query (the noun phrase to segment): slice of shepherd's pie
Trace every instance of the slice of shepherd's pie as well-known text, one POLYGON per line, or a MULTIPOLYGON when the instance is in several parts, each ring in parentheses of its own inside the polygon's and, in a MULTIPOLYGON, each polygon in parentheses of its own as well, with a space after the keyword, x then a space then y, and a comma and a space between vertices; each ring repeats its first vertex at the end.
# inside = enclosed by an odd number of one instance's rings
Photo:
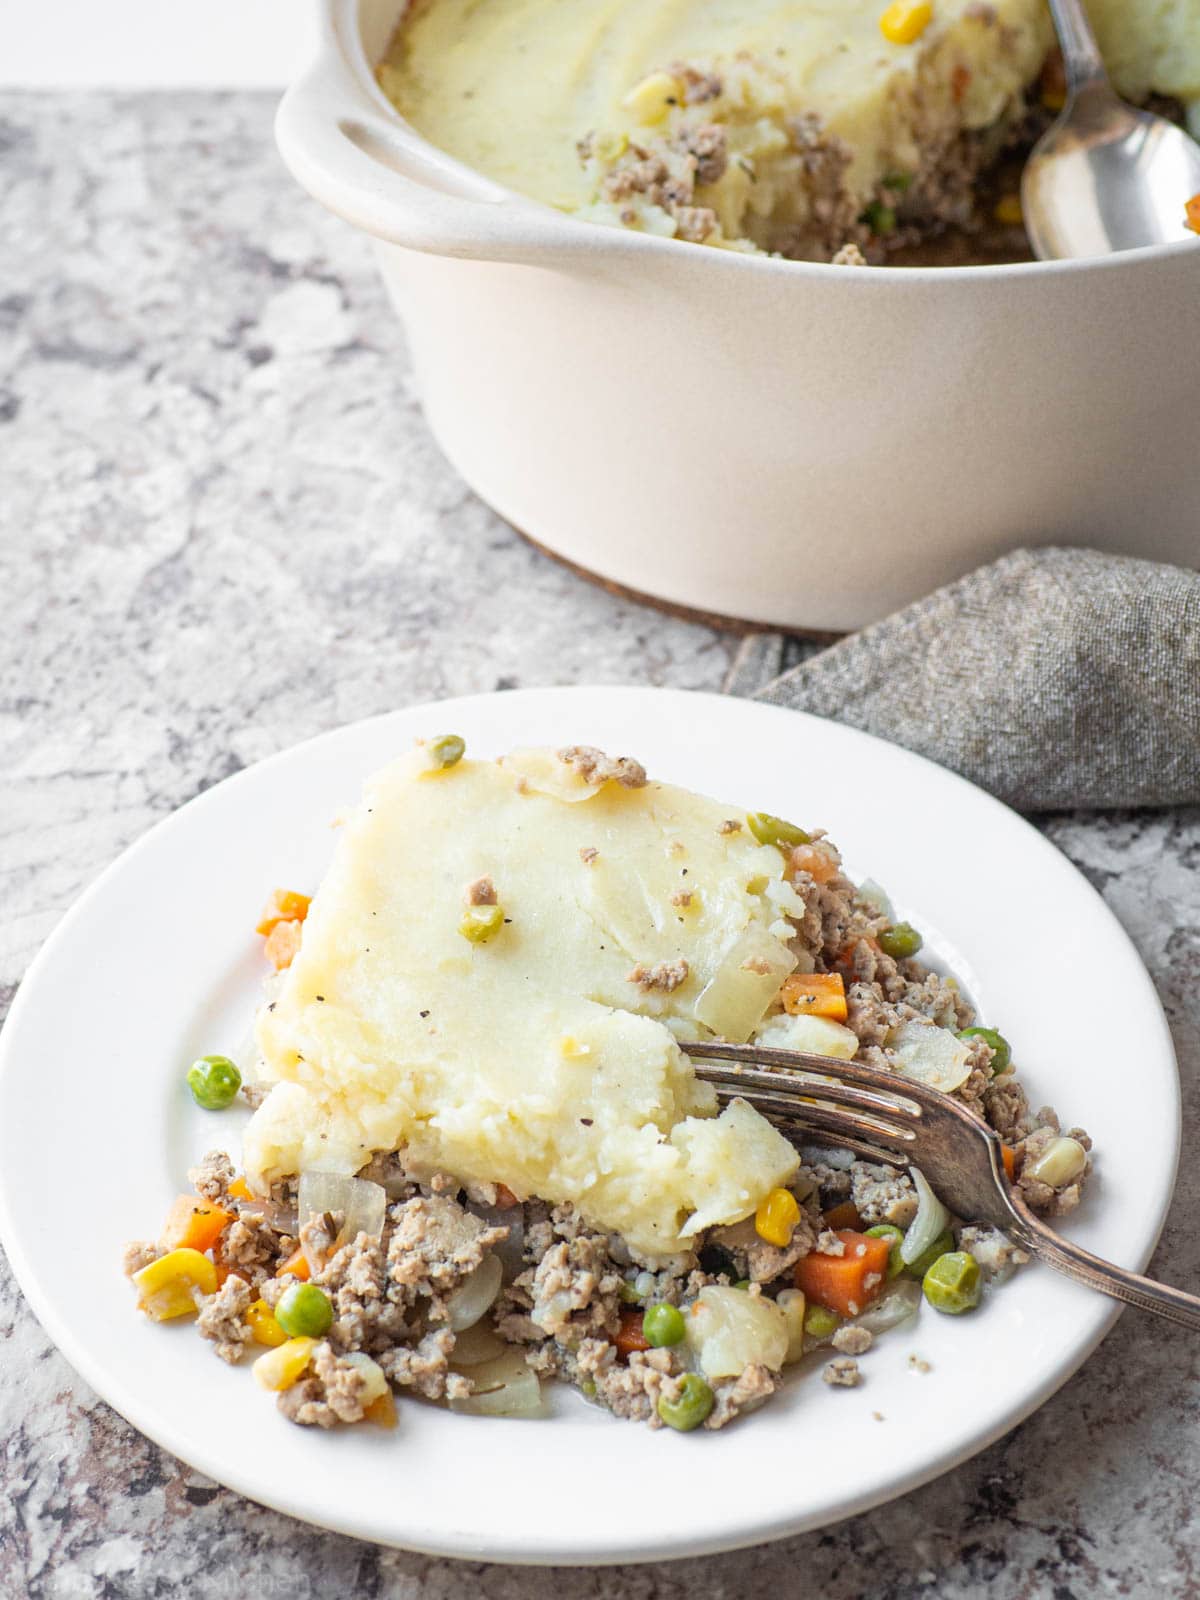
MULTIPOLYGON (((677 1041, 722 1036, 867 1061, 954 1093, 1003 1135, 1014 1180, 1039 1210, 1069 1210, 1089 1169, 1087 1136, 1027 1107, 1001 1034, 978 1025, 956 983, 919 963, 920 935, 895 917, 881 890, 855 888, 826 838, 764 813, 748 814, 647 777, 639 763, 585 746, 516 752, 498 761, 466 759, 462 740, 449 735, 423 743, 367 782, 315 898, 276 891, 258 927, 278 973, 260 1013, 241 1175, 219 1150, 194 1169, 157 1242, 131 1246, 126 1264, 145 1311, 158 1321, 189 1314, 227 1362, 261 1346, 253 1371, 296 1423, 395 1421, 393 1391, 406 1389, 478 1414, 535 1415, 543 1377, 560 1376, 615 1413, 681 1429, 716 1428, 773 1394, 787 1365, 825 1349, 827 1382, 852 1387, 873 1337, 927 1302, 952 1315, 973 1309, 985 1277, 1003 1278, 1022 1257, 1000 1234, 952 1219, 919 1174, 796 1145, 740 1099, 720 1109, 677 1041)), ((233 1102, 241 1073, 226 1057, 203 1057, 187 1075, 195 1100, 213 1111, 233 1102)))

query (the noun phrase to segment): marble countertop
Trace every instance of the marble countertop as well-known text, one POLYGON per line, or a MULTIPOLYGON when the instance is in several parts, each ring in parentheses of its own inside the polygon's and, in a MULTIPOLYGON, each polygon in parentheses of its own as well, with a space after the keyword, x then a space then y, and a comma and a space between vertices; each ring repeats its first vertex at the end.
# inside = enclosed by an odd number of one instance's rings
MULTIPOLYGON (((0 177, 6 197, 0 250, 0 583, 9 619, 0 644, 0 1012, 37 947, 82 886, 159 817, 240 767, 335 724, 425 698, 521 685, 604 681, 719 689, 734 663, 737 638, 615 598, 534 551, 469 493, 437 453, 418 412, 401 337, 363 242, 300 195, 270 144, 271 97, 256 94, 38 95, 0 95, 0 177)), ((719 1599, 816 1593, 828 1600, 921 1596, 1070 1597, 1200 1593, 1196 1490, 1200 1470, 1200 1359, 1194 1339, 1128 1314, 1083 1371, 1029 1421, 961 1469, 891 1505, 820 1533, 718 1559, 587 1573, 472 1566, 380 1549, 293 1523, 209 1482, 138 1435, 85 1387, 48 1342, 0 1261, 0 1595, 44 1599, 368 1595, 397 1600, 719 1599)), ((1194 812, 1043 818, 1046 833, 1088 874, 1133 936, 1157 983, 1180 1050, 1188 1150, 1200 1134, 1200 815, 1194 812)), ((1200 1177, 1187 1160, 1154 1270, 1182 1286, 1200 1285, 1200 1177)))

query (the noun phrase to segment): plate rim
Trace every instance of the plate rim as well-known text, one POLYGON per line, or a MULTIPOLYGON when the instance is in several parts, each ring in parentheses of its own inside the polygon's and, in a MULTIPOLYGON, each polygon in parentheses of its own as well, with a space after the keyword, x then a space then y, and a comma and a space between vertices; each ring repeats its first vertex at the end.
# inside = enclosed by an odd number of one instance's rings
MULTIPOLYGON (((178 1439, 119 1381, 120 1399, 113 1399, 105 1366, 44 1295, 32 1257, 26 1254, 4 1170, 0 1165, 0 1237, 16 1282, 49 1339, 75 1372, 124 1419, 168 1453, 252 1501, 309 1525, 386 1546, 439 1557, 516 1566, 605 1566, 684 1559, 742 1549, 834 1525, 913 1491, 980 1453, 1023 1422, 1074 1376, 1111 1330, 1125 1308, 1117 1302, 1100 1303, 1088 1335, 993 1426, 961 1445, 837 1505, 771 1518, 737 1532, 717 1531, 702 1539, 671 1531, 658 1542, 598 1543, 584 1551, 578 1546, 531 1545, 515 1536, 501 1549, 458 1528, 430 1542, 384 1533, 369 1516, 326 1519, 301 1509, 201 1443, 181 1453, 178 1439)), ((1156 1248, 1175 1194, 1181 1143, 1181 1087, 1174 1043, 1157 988, 1129 933, 1085 874, 1025 817, 967 779, 922 755, 849 725, 771 704, 705 690, 587 683, 490 691, 418 702, 336 725, 280 749, 206 788, 152 823, 81 889, 47 935, 21 979, 0 1034, 0 1114, 11 1072, 17 1033, 38 1002, 44 970, 52 967, 60 940, 131 857, 220 792, 227 793, 260 772, 348 734, 426 713, 447 712, 498 700, 525 701, 601 694, 617 698, 744 706, 777 717, 831 726, 932 771, 1019 824, 1029 840, 1064 864, 1090 896, 1142 976, 1171 1072, 1164 1073, 1174 1130, 1168 1173, 1132 1265, 1142 1271, 1156 1248)))

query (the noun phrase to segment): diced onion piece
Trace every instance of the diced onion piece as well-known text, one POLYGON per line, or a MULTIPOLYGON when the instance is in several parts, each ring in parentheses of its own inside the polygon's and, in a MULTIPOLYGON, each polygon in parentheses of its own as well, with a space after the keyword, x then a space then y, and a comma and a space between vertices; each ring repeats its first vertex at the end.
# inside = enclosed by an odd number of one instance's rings
POLYGON ((916 1261, 927 1251, 950 1224, 950 1213, 937 1197, 918 1168, 911 1166, 909 1170, 918 1194, 918 1210, 903 1239, 900 1249, 901 1258, 906 1265, 916 1261))
POLYGON ((364 1387, 361 1398, 365 1409, 390 1391, 390 1385, 381 1367, 365 1352, 355 1351, 342 1356, 342 1360, 357 1369, 364 1382, 364 1387))
POLYGON ((528 789, 571 804, 589 799, 603 787, 604 779, 588 780, 582 777, 576 766, 560 759, 554 751, 538 748, 520 748, 501 758, 500 765, 520 780, 528 789))
POLYGON ((511 1282, 524 1268, 523 1252, 524 1246, 524 1214, 520 1205, 508 1207, 492 1206, 471 1202, 466 1208, 490 1227, 502 1227, 508 1230, 508 1236, 491 1247, 502 1263, 504 1282, 511 1282))
POLYGON ((950 1032, 931 1023, 913 1019, 905 1022, 893 1033, 889 1042, 896 1058, 896 1068, 899 1073, 949 1094, 962 1085, 970 1075, 970 1046, 950 1032))
POLYGON ((1022 1171, 1022 1176, 1031 1178, 1056 1189, 1068 1185, 1081 1175, 1087 1163, 1087 1154, 1083 1146, 1076 1140, 1067 1136, 1060 1136, 1050 1141, 1045 1148, 1034 1160, 1027 1162, 1022 1171))
MULTIPOLYGON (((344 1222, 334 1246, 352 1242, 360 1232, 374 1238, 382 1234, 387 1198, 383 1187, 371 1181, 331 1172, 309 1171, 301 1175, 298 1198, 298 1218, 301 1227, 314 1216, 332 1212, 344 1213, 344 1222)), ((303 1250, 312 1272, 318 1272, 324 1264, 306 1244, 303 1250)))
POLYGON ((854 1319, 854 1325, 862 1327, 873 1334, 882 1333, 912 1317, 918 1310, 921 1299, 921 1286, 914 1279, 900 1279, 891 1287, 867 1310, 854 1319))
POLYGON ((805 1352, 805 1337, 804 1322, 806 1310, 806 1297, 800 1289, 790 1288, 782 1291, 776 1296, 776 1304, 783 1315, 787 1331, 788 1341, 784 1362, 788 1365, 800 1360, 805 1352))
POLYGON ((777 1372, 783 1367, 789 1348, 789 1329, 783 1313, 772 1300, 730 1287, 706 1287, 694 1302, 685 1308, 686 1335, 687 1343, 705 1376, 711 1379, 740 1375, 751 1364, 761 1364, 777 1372))
POLYGON ((869 905, 890 922, 896 922, 895 910, 888 894, 875 880, 867 878, 858 887, 858 897, 869 905))
POLYGON ((512 1347, 500 1338, 489 1325, 481 1320, 469 1328, 457 1334, 451 1359, 451 1366, 466 1369, 478 1367, 511 1352, 512 1347))
POLYGON ((471 1396, 449 1400, 451 1410, 468 1414, 517 1417, 535 1415, 541 1411, 541 1391, 537 1376, 527 1367, 523 1352, 510 1348, 505 1354, 492 1361, 474 1367, 469 1374, 475 1389, 471 1396))
POLYGON ((489 1361, 477 1364, 470 1374, 475 1393, 479 1394, 497 1389, 528 1370, 524 1348, 506 1343, 501 1353, 489 1361))
POLYGON ((796 965, 796 957, 778 940, 762 929, 752 928, 741 936, 726 953, 716 971, 695 1002, 694 1013, 696 1020, 720 1037, 736 1043, 746 1042, 777 994, 784 980, 796 965))
POLYGON ((541 1415, 542 1403, 540 1385, 536 1375, 528 1370, 504 1385, 485 1393, 454 1399, 449 1402, 451 1410, 474 1415, 516 1418, 541 1415))
POLYGON ((484 1315, 496 1300, 502 1281, 502 1264, 496 1255, 488 1253, 474 1271, 447 1299, 446 1306, 450 1328, 456 1333, 473 1327, 484 1315))

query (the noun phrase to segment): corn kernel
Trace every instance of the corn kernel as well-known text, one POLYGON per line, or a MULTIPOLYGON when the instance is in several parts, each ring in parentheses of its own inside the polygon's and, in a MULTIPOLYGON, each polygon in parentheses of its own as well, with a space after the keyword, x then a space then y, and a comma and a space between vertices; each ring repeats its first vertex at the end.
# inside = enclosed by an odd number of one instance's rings
POLYGON ((996 221, 1006 226, 1019 226, 1023 221, 1023 211, 1019 194, 1011 193, 1002 196, 995 206, 993 214, 996 221))
POLYGON ((1185 202, 1185 226, 1196 234, 1200 234, 1200 193, 1198 193, 1185 202))
POLYGON ((314 1349, 318 1341, 310 1336, 290 1339, 268 1351, 254 1362, 252 1370, 256 1380, 262 1387, 274 1391, 283 1391, 294 1385, 307 1369, 314 1349))
POLYGON ((272 1310, 263 1299, 259 1299, 252 1303, 246 1312, 245 1316, 255 1342, 266 1347, 278 1347, 285 1343, 288 1337, 277 1321, 272 1310))
POLYGON ((799 1206, 794 1196, 786 1189, 774 1188, 760 1201, 755 1214, 755 1226, 757 1234, 768 1243, 784 1248, 790 1243, 792 1234, 800 1216, 799 1206))
POLYGON ((932 20, 933 8, 929 0, 895 0, 880 16, 879 25, 882 34, 888 41, 897 44, 909 44, 915 42, 924 32, 932 20))
POLYGON ((1041 104, 1045 109, 1057 113, 1065 107, 1066 101, 1066 88, 1052 85, 1042 88, 1040 96, 1041 104))
POLYGON ((623 101, 623 108, 631 112, 639 123, 648 126, 663 122, 673 107, 684 103, 684 89, 679 80, 669 73, 660 71, 649 75, 634 87, 623 101))
POLYGON ((206 1295, 215 1293, 218 1286, 217 1270, 212 1261, 194 1249, 182 1247, 169 1252, 133 1275, 132 1280, 139 1292, 139 1307, 154 1320, 163 1321, 196 1313, 196 1292, 206 1295))
POLYGON ((457 931, 472 944, 484 944, 502 928, 504 921, 503 907, 497 905, 480 905, 466 907, 457 931))

